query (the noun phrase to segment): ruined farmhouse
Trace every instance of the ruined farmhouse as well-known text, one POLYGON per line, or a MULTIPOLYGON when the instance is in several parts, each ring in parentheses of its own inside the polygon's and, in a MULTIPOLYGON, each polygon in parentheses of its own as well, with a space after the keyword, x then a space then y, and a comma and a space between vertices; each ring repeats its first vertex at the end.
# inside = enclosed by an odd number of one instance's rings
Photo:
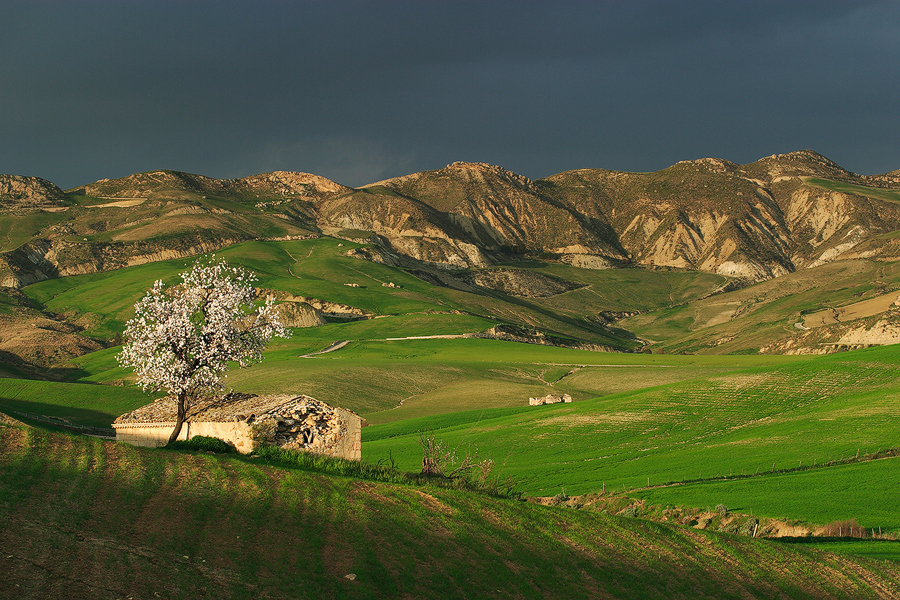
MULTIPOLYGON (((221 398, 211 399, 192 406, 189 410, 178 439, 185 440, 195 436, 215 437, 234 445, 240 453, 250 453, 258 444, 273 444, 284 448, 307 451, 334 457, 356 460, 361 459, 361 417, 353 412, 321 402, 309 396, 292 394, 259 395, 247 394, 231 394, 221 398)), ((158 447, 166 444, 175 424, 176 416, 176 403, 173 397, 166 397, 117 418, 113 425, 117 440, 139 446, 158 447)))
POLYGON ((572 403, 572 397, 568 394, 556 395, 551 393, 543 397, 529 397, 529 405, 533 406, 537 406, 549 404, 564 403, 572 403))

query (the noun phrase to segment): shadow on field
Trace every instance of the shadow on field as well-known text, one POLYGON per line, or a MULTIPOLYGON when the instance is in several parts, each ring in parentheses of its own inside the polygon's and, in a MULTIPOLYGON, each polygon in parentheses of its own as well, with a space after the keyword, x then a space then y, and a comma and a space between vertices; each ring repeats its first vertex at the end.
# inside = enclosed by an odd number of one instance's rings
POLYGON ((109 428, 115 419, 117 415, 91 409, 64 406, 5 397, 0 397, 0 411, 14 413, 10 416, 16 416, 16 412, 32 413, 37 415, 61 418, 80 425, 109 428))

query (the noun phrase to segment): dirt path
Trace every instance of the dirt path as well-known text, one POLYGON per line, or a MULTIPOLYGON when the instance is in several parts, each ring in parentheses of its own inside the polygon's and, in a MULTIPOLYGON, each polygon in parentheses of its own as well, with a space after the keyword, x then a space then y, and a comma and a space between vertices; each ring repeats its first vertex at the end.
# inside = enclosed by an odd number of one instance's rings
POLYGON ((349 340, 339 340, 334 342, 324 349, 319 351, 314 352, 298 356, 301 358, 309 358, 313 357, 317 355, 328 353, 338 350, 344 347, 350 343, 349 340))
MULTIPOLYGON (((406 337, 384 338, 376 339, 354 340, 360 342, 396 341, 411 340, 438 339, 458 339, 471 337, 470 334, 449 334, 447 335, 411 336, 406 337)), ((318 351, 298 356, 301 358, 307 358, 322 354, 339 350, 349 344, 352 340, 339 340, 334 342, 323 350, 318 351)))
MULTIPOLYGON (((293 272, 293 266, 300 262, 286 249, 282 248, 286 254, 287 254, 295 264, 289 265, 289 273, 294 277, 298 279, 302 279, 302 277, 298 275, 293 272)), ((313 252, 311 248, 310 253, 313 252)))
POLYGON ((471 334, 448 334, 444 335, 436 335, 416 336, 398 337, 367 340, 365 341, 394 341, 413 340, 436 339, 459 339, 471 337, 471 334))

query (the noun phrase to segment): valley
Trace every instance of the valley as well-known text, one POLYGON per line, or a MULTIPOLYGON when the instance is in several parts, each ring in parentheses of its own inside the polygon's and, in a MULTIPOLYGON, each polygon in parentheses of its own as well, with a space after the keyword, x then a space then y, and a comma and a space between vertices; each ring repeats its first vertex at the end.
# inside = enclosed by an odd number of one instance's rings
MULTIPOLYGON (((504 582, 514 597, 614 594, 618 597, 891 597, 900 582, 900 522, 888 490, 896 483, 900 296, 900 185, 894 176, 853 175, 815 152, 802 151, 739 165, 718 159, 686 161, 654 174, 580 169, 533 181, 496 166, 468 162, 352 188, 310 174, 279 172, 228 181, 163 170, 61 190, 48 181, 10 176, 0 191, 0 411, 19 421, 0 426, 0 515, 31 536, 10 556, 20 579, 54 589, 46 573, 50 548, 63 547, 85 562, 60 565, 57 576, 78 581, 80 570, 103 564, 100 588, 81 587, 75 597, 115 597, 123 588, 115 571, 130 567, 148 597, 163 562, 181 569, 162 590, 172 597, 257 597, 259 589, 276 590, 306 555, 327 563, 303 580, 317 595, 378 597, 388 593, 465 595, 486 586, 497 569, 520 574, 504 582), (200 255, 213 254, 254 272, 260 299, 272 293, 295 335, 270 343, 260 364, 228 371, 227 386, 243 393, 304 393, 362 416, 362 457, 371 472, 345 476, 264 459, 135 448, 57 430, 28 416, 35 413, 98 428, 159 396, 142 392, 114 359, 135 303, 156 280, 171 282, 200 255), (514 482, 514 493, 502 498, 399 476, 422 469, 422 434, 432 435, 458 452, 492 459, 497 478, 514 482), (830 533, 829 525, 851 521, 868 532, 863 540, 830 533), (529 407, 528 398, 569 393, 572 403, 529 407), (267 545, 280 527, 292 527, 302 542, 267 545), (450 559, 438 561, 420 540, 439 540, 450 559), (781 564, 778 577, 760 576, 760 560, 781 564), (543 564, 574 564, 581 579, 543 564), (103 511, 92 510, 93 496, 106 499, 103 511)), ((15 541, 8 528, 0 537, 5 552, 15 541)))

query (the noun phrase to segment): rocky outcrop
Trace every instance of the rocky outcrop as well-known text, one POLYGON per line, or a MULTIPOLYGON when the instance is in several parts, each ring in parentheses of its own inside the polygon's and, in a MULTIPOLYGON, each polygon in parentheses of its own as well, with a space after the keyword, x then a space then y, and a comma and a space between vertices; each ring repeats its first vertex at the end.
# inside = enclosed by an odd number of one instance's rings
POLYGON ((798 327, 794 335, 789 338, 771 344, 760 349, 760 354, 780 354, 801 355, 826 354, 874 346, 889 345, 900 343, 900 308, 895 307, 879 315, 805 329, 798 327))
POLYGON ((272 290, 260 288, 257 292, 257 298, 264 298, 270 295, 283 304, 290 304, 297 305, 297 309, 282 309, 289 311, 293 310, 306 311, 304 305, 314 310, 318 316, 317 319, 323 316, 341 320, 351 320, 368 319, 375 316, 372 312, 349 305, 305 296, 298 296, 283 290, 272 290))
POLYGON ((60 188, 51 182, 37 177, 10 175, 0 175, 0 211, 6 212, 20 210, 49 209, 58 208, 64 206, 65 194, 60 188))
POLYGON ((300 328, 313 327, 317 327, 323 325, 327 322, 322 312, 304 302, 283 302, 277 305, 277 308, 281 323, 287 327, 296 327, 300 328))
POLYGON ((143 198, 151 200, 179 199, 201 197, 216 197, 229 200, 255 202, 273 200, 297 199, 311 201, 333 194, 348 192, 352 189, 319 176, 306 173, 279 171, 236 179, 216 179, 189 173, 167 170, 140 173, 117 179, 105 179, 71 190, 72 193, 100 198, 143 198))
POLYGON ((560 294, 583 286, 576 283, 540 273, 518 269, 502 268, 495 268, 459 273, 452 276, 457 279, 462 281, 469 285, 492 289, 509 295, 528 298, 548 297, 560 294))
MULTIPOLYGON (((409 175, 376 183, 364 188, 372 195, 400 197, 406 203, 416 202, 416 209, 428 214, 431 230, 418 230, 407 228, 405 239, 398 240, 395 234, 381 231, 399 251, 412 255, 406 248, 418 249, 422 244, 410 243, 413 237, 419 237, 444 240, 441 246, 452 247, 453 261, 447 264, 464 267, 483 267, 501 257, 509 255, 551 253, 562 255, 586 254, 614 261, 627 259, 607 223, 579 212, 549 197, 537 183, 500 167, 483 163, 456 162, 442 169, 409 175)), ((433 259, 441 253, 433 251, 431 262, 440 262, 433 259)), ((360 195, 358 201, 375 200, 360 195)), ((364 214, 366 207, 354 207, 364 214)))
POLYGON ((600 352, 616 352, 622 350, 603 345, 556 337, 540 331, 532 331, 510 325, 497 325, 487 330, 470 335, 477 338, 493 339, 549 346, 561 347, 600 352))
POLYGON ((79 243, 61 239, 36 239, 10 252, 0 254, 0 286, 17 288, 50 278, 93 273, 142 264, 199 255, 238 243, 241 239, 192 236, 182 236, 171 240, 155 241, 79 243))

